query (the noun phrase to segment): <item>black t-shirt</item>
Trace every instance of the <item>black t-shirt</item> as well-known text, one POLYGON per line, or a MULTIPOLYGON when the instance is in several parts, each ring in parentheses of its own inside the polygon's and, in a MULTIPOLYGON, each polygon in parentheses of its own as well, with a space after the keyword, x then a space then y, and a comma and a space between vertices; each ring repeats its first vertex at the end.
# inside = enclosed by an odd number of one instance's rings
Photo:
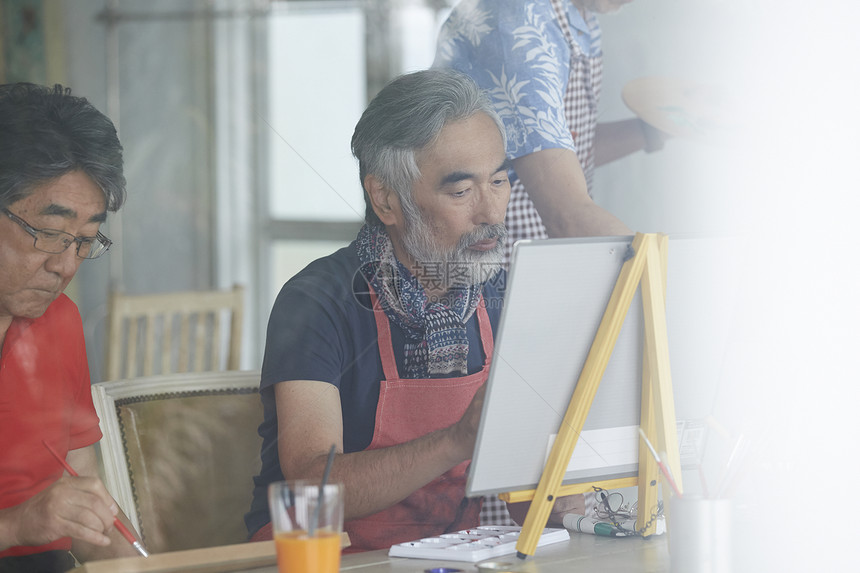
MULTIPOLYGON (((268 484, 282 479, 277 450, 277 424, 273 385, 290 380, 316 380, 331 383, 339 389, 343 412, 343 436, 345 453, 364 450, 372 440, 380 382, 384 378, 377 340, 377 328, 371 307, 368 285, 358 270, 360 266, 354 242, 329 256, 315 261, 285 284, 275 302, 269 320, 261 380, 261 392, 264 408, 264 421, 259 430, 263 438, 261 474, 255 478, 255 488, 251 511, 245 517, 251 535, 269 521, 266 496, 268 484)), ((484 285, 483 295, 495 337, 501 312, 505 272, 484 285)), ((469 347, 467 366, 469 374, 479 371, 484 362, 477 317, 474 313, 467 324, 469 347)), ((403 349, 406 339, 403 332, 392 321, 390 325, 395 358, 399 372, 403 372, 403 349)))

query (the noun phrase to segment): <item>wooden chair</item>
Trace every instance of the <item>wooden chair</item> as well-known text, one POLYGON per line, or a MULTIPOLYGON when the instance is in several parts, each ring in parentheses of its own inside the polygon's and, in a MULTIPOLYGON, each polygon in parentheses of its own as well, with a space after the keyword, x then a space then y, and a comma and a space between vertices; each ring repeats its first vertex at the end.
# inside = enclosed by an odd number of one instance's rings
POLYGON ((212 291, 193 291, 145 295, 127 295, 113 292, 109 300, 107 348, 104 379, 109 380, 195 371, 235 370, 239 368, 243 314, 243 287, 237 285, 232 290, 212 291))
POLYGON ((95 383, 91 389, 103 436, 99 446, 104 483, 140 533, 148 550, 155 553, 242 543, 248 538, 243 516, 250 508, 254 476, 259 473, 261 440, 256 430, 264 418, 259 393, 260 371, 226 371, 136 378, 127 380, 95 383))

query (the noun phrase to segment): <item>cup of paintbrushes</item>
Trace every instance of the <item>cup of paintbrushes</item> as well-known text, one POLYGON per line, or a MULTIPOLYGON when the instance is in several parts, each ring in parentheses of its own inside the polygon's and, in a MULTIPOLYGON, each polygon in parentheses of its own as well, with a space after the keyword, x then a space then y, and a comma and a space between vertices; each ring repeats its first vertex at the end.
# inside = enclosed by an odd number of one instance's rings
POLYGON ((303 480, 293 480, 272 483, 269 487, 269 501, 279 573, 337 573, 339 569, 344 508, 343 486, 338 483, 327 483, 322 485, 318 482, 303 480))

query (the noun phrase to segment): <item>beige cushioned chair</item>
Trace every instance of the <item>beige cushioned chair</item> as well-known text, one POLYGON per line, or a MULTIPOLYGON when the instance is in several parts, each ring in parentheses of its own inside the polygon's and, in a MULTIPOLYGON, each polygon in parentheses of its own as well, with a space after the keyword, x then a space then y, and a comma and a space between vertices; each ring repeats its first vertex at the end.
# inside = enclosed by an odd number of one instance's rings
POLYGON ((100 449, 105 484, 142 536, 145 546, 152 553, 216 546, 244 542, 247 535, 243 518, 250 505, 254 476, 259 472, 261 439, 256 432, 263 416, 259 392, 260 371, 226 371, 147 377, 93 384, 92 393, 103 434, 100 449))

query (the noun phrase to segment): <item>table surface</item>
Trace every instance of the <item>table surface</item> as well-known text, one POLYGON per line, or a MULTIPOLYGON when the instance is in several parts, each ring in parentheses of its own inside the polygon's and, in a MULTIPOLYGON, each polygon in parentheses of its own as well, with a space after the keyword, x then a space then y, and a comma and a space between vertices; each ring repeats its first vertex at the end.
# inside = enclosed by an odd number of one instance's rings
MULTIPOLYGON (((570 540, 537 548, 536 554, 521 561, 513 554, 491 559, 493 563, 509 563, 510 566, 498 570, 522 573, 567 573, 600 571, 604 573, 664 573, 670 570, 666 536, 655 536, 649 539, 635 538, 611 538, 585 534, 572 534, 570 540)), ((148 559, 136 557, 94 562, 76 570, 83 573, 208 573, 244 572, 249 573, 277 573, 273 542, 253 543, 154 555, 148 559)), ((434 568, 445 567, 471 573, 478 572, 478 564, 462 562, 389 557, 386 550, 343 555, 340 571, 362 573, 420 573, 434 568)))
MULTIPOLYGON (((535 556, 520 561, 514 554, 491 559, 491 561, 511 563, 511 567, 502 570, 526 573, 551 573, 590 572, 599 571, 603 573, 660 573, 669 571, 669 557, 665 535, 648 539, 636 538, 611 538, 582 534, 571 534, 571 540, 537 548, 535 556)), ((460 562, 397 558, 389 558, 386 550, 344 556, 340 570, 361 573, 384 573, 388 572, 407 573, 421 573, 428 569, 439 567, 447 567, 469 572, 477 571, 477 564, 460 562)), ((257 569, 261 573, 276 573, 277 569, 273 567, 266 569, 257 569)))

